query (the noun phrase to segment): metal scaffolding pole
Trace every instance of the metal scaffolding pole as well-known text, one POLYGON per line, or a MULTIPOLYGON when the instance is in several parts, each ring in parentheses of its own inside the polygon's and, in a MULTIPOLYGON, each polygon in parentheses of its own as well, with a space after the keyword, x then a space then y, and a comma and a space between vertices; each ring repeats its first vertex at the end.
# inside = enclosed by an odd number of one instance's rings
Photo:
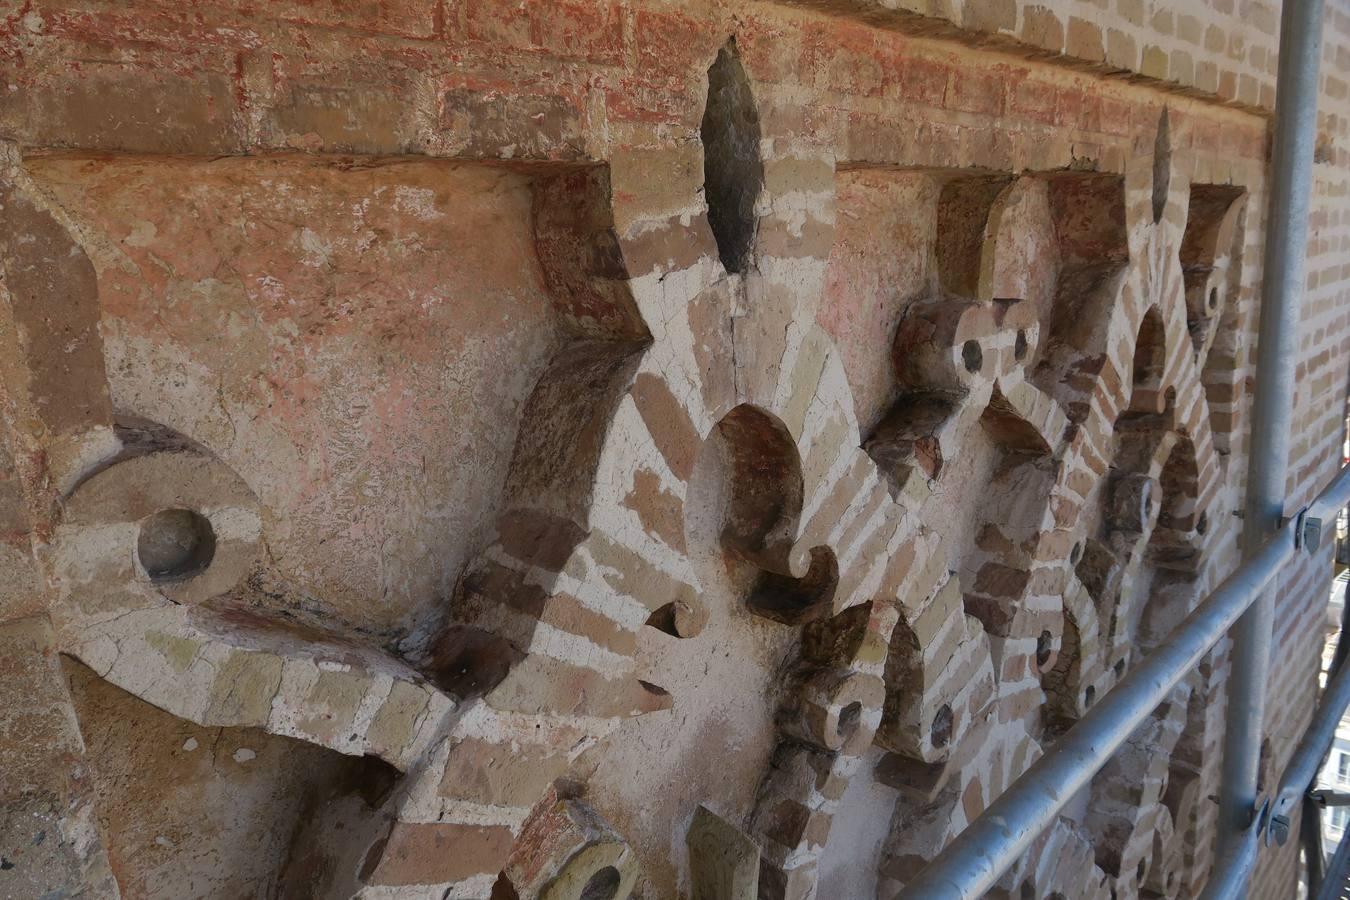
MULTIPOLYGON (((1281 526, 1256 554, 1245 561, 1110 692, 904 887, 900 900, 973 900, 984 895, 1056 818, 1063 808, 1092 778, 1187 673, 1205 657, 1302 547, 1304 553, 1315 552, 1317 538, 1350 501, 1350 469, 1347 465, 1300 517, 1281 526)), ((1207 900, 1241 897, 1255 861, 1266 821, 1259 821, 1243 831, 1217 865, 1204 895, 1207 900)), ((1338 721, 1343 697, 1339 688, 1325 698, 1300 746, 1319 745, 1325 740, 1325 721, 1338 721)), ((1302 780, 1315 747, 1297 752, 1288 780, 1302 780)))
MULTIPOLYGON (((1280 524, 1284 513, 1289 444, 1291 435, 1298 331, 1305 280, 1307 230, 1315 139, 1323 0, 1286 0, 1282 10, 1273 148, 1263 263, 1263 298, 1261 303, 1243 535, 1243 555, 1253 555, 1280 524)), ((1226 731, 1224 745, 1217 855, 1220 860, 1236 851, 1256 812, 1258 772, 1274 610, 1271 591, 1258 598, 1233 628, 1226 731)))
POLYGON ((1295 553, 1295 527, 1291 522, 1270 539, 1256 556, 1244 562, 1153 651, 944 849, 940 855, 904 887, 899 900, 970 900, 983 896, 1079 791, 1083 789, 1126 740, 1229 629, 1295 553))

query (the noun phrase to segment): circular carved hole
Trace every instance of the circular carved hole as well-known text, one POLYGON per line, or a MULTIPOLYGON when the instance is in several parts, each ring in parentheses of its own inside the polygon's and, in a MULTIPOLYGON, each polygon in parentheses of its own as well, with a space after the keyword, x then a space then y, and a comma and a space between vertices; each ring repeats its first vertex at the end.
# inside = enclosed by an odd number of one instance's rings
POLYGON ((1197 533, 1204 536, 1207 532, 1209 523, 1207 512, 1202 512, 1198 518, 1195 528, 1197 533))
POLYGON ((1145 879, 1147 872, 1147 860, 1141 859, 1136 871, 1137 882, 1142 885, 1145 879))
POLYGON ((936 748, 941 748, 946 746, 951 737, 953 722, 953 713, 950 705, 944 704, 936 713, 932 724, 931 735, 932 745, 936 748))
POLYGON ((1027 353, 1028 347, 1028 343, 1025 330, 1020 329, 1017 331, 1014 349, 1014 356, 1017 361, 1023 361, 1027 353))
POLYGON ((1210 312, 1214 312, 1218 307, 1218 294, 1217 287, 1212 287, 1208 293, 1207 302, 1207 307, 1210 312))
POLYGON ((858 701, 854 701, 843 708, 840 713, 838 719, 837 731, 840 737, 846 740, 852 736, 859 726, 862 712, 862 704, 858 701))
POLYGON ((1036 658, 1038 667, 1044 667, 1051 655, 1053 650, 1053 636, 1049 630, 1043 630, 1040 634, 1037 640, 1036 653, 1036 658))
POLYGON ((1030 882, 1023 882, 1019 890, 1019 896, 1020 900, 1035 900, 1035 896, 1034 889, 1030 882))
POLYGON ((621 880, 620 874, 614 866, 606 866, 595 873, 587 882, 580 895, 579 900, 612 900, 617 895, 621 880))
POLYGON ((1175 406, 1177 393, 1175 387, 1168 387, 1164 393, 1164 402, 1165 400, 1164 412, 1172 410, 1175 406))
POLYGON ((1084 695, 1084 708, 1091 707, 1095 699, 1095 686, 1090 686, 1086 688, 1084 695))
POLYGON ((1124 674, 1126 669, 1126 661, 1122 659, 1116 662, 1114 666, 1114 672, 1117 679, 1121 678, 1124 674))
POLYGON ((153 581, 162 582, 182 580, 197 575, 209 565, 215 553, 215 535, 209 521, 199 513, 186 509, 165 509, 142 521, 137 544, 138 560, 153 581))
POLYGON ((1070 563, 1073 565, 1077 565, 1081 560, 1083 552, 1083 544, 1081 541, 1074 544, 1070 554, 1070 563))
POLYGON ((963 362, 967 371, 971 373, 977 373, 982 369, 983 363, 983 357, 982 350, 978 341, 972 340, 968 340, 963 344, 961 353, 963 362))

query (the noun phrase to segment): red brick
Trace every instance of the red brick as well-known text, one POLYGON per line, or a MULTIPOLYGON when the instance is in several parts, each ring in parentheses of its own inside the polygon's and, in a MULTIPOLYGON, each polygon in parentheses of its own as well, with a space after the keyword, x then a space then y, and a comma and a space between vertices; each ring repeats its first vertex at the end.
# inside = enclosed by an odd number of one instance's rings
POLYGON ((498 0, 464 0, 463 10, 465 34, 469 39, 488 42, 498 46, 524 48, 533 47, 532 32, 528 4, 522 0, 514 2, 502 2, 498 0))
POLYGON ((395 822, 385 845, 372 850, 366 865, 374 868, 368 883, 386 886, 436 884, 498 872, 510 849, 514 839, 509 828, 502 826, 482 826, 441 823, 417 823, 395 822))
POLYGON ((953 82, 945 100, 951 109, 996 116, 1002 113, 1004 102, 1004 89, 1007 73, 998 69, 988 70, 968 66, 955 68, 953 82))
POLYGON ((934 61, 922 59, 913 59, 906 64, 902 72, 901 94, 904 98, 931 106, 941 106, 946 95, 951 70, 948 66, 934 61))
POLYGON ((1106 134, 1125 135, 1131 132, 1130 105, 1122 101, 1104 96, 1101 100, 1101 123, 1102 129, 1106 134))
POLYGON ((678 12, 661 12, 643 10, 638 12, 635 21, 635 37, 638 69, 650 77, 654 75, 680 76, 686 70, 690 56, 689 48, 714 46, 713 24, 705 19, 692 17, 678 12))
POLYGON ((593 4, 576 2, 572 0, 535 0, 531 8, 533 42, 556 57, 609 64, 621 63, 624 49, 622 14, 619 5, 613 2, 593 4))
POLYGON ((1010 90, 1010 112, 1015 115, 1045 124, 1053 124, 1056 119, 1056 108, 1059 92, 1054 85, 1046 82, 1028 78, 1012 84, 1010 90))

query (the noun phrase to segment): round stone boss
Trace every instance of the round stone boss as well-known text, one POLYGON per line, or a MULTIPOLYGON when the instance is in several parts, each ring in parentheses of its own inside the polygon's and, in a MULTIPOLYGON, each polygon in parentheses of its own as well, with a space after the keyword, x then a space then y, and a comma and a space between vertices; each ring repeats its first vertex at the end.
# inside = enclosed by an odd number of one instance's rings
MULTIPOLYGON (((261 546, 261 519, 255 494, 226 464, 208 454, 176 450, 151 452, 119 461, 88 478, 75 489, 65 506, 65 516, 56 540, 78 542, 85 554, 94 551, 104 578, 111 577, 131 587, 147 588, 176 603, 198 604, 234 588, 255 565, 261 546)), ((77 590, 79 581, 65 579, 77 590)))

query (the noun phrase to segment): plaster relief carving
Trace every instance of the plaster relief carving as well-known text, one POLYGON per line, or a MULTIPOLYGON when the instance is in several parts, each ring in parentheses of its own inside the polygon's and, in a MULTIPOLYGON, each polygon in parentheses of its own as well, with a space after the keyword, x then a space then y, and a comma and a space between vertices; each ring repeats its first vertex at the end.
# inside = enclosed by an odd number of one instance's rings
MULTIPOLYGON (((265 153, 245 155, 15 151, 0 182, 0 215, 34 242, 0 238, 6 467, 24 471, 18 500, 34 588, 54 649, 74 659, 72 720, 109 730, 102 703, 171 733, 238 742, 239 788, 306 810, 249 870, 247 891, 383 900, 890 897, 1112 688, 1220 579, 1228 564, 1252 274, 1242 263, 1264 132, 1246 123, 1233 160, 1203 130, 1242 116, 1133 85, 1060 72, 1048 109, 1027 111, 1029 74, 966 49, 957 64, 891 30, 847 24, 789 7, 688 15, 668 36, 647 14, 600 10, 593 27, 643 48, 590 44, 558 72, 566 93, 511 68, 580 32, 548 27, 535 3, 485 25, 471 3, 431 27, 464 30, 468 69, 501 40, 528 44, 472 78, 422 58, 423 33, 405 35, 406 94, 427 108, 329 87, 275 59, 240 55, 237 75, 265 153), (315 767, 288 792, 242 766, 281 757, 294 740, 315 767), (383 132, 334 144, 335 111, 361 119, 384 109, 383 132)), ((1203 880, 1199 835, 1211 822, 1214 728, 1205 717, 1223 674, 1207 662, 990 895, 1009 898, 1179 896, 1203 880)), ((128 778, 135 758, 202 779, 185 749, 156 753, 122 737, 88 744, 106 778, 128 778)))

